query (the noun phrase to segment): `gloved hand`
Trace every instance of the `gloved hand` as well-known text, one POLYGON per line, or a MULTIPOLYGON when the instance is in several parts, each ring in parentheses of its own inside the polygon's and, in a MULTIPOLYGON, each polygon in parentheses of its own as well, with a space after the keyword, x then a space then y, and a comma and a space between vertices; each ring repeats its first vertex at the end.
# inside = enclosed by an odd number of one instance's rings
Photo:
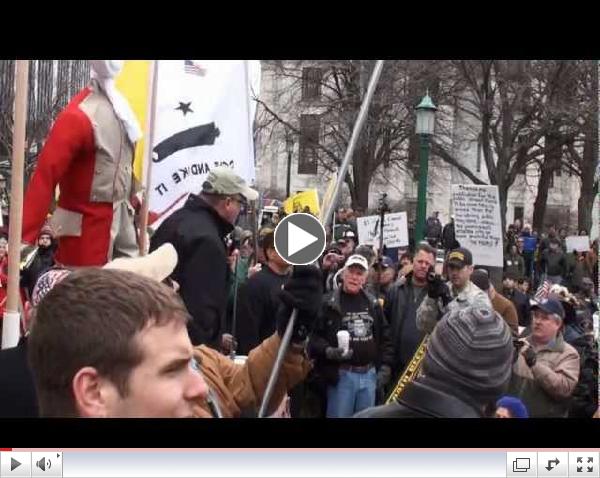
POLYGON ((391 368, 387 365, 382 365, 377 373, 377 388, 379 388, 387 386, 390 382, 392 373, 391 372, 391 368))
POLYGON ((537 358, 536 352, 534 351, 532 347, 527 347, 522 353, 526 363, 529 367, 531 367, 535 365, 537 358))
POLYGON ((427 288, 427 292, 429 297, 436 300, 440 298, 443 300, 447 299, 450 295, 449 289, 440 276, 436 275, 429 280, 428 278, 427 288))
POLYGON ((298 315, 292 336, 292 341, 297 342, 301 342, 307 338, 319 313, 322 304, 323 290, 321 270, 313 266, 295 266, 291 276, 284 285, 279 295, 282 304, 278 310, 277 325, 278 334, 283 337, 288 323, 294 308, 298 309, 298 315))
POLYGON ((353 350, 349 348, 346 352, 342 347, 327 347, 325 350, 325 355, 328 360, 339 361, 345 361, 350 359, 353 355, 353 350))
POLYGON ((513 359, 512 363, 514 364, 518 359, 521 350, 526 343, 524 340, 519 339, 515 339, 513 340, 514 352, 513 359))

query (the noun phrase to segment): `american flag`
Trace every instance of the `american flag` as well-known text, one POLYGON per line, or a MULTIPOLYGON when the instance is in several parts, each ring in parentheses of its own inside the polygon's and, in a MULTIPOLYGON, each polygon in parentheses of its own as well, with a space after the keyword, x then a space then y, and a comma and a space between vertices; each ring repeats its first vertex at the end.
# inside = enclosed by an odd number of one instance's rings
POLYGON ((191 60, 184 60, 184 70, 186 73, 195 75, 200 76, 204 76, 206 73, 206 69, 203 68, 191 60))
POLYGON ((538 302, 548 298, 548 295, 550 290, 551 284, 546 280, 544 280, 543 284, 539 287, 534 296, 534 300, 538 302))

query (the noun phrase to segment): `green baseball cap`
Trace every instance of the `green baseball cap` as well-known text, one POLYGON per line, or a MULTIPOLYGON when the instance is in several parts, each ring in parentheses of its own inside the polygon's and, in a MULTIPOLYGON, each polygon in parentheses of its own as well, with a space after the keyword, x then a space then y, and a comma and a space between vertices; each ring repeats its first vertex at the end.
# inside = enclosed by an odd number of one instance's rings
POLYGON ((258 192, 248 186, 245 180, 239 176, 231 169, 227 167, 217 167, 210 170, 203 184, 202 192, 206 194, 231 195, 239 194, 249 201, 254 201, 258 199, 258 192))

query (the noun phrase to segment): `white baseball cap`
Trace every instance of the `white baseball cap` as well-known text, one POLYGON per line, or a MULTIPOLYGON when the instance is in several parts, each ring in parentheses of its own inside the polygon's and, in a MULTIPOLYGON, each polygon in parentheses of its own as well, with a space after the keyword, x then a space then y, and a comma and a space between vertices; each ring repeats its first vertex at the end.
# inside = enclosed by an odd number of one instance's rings
POLYGON ((345 268, 348 268, 354 265, 357 265, 361 267, 366 271, 370 270, 369 269, 369 265, 367 260, 364 256, 357 254, 356 254, 349 257, 345 265, 345 268))

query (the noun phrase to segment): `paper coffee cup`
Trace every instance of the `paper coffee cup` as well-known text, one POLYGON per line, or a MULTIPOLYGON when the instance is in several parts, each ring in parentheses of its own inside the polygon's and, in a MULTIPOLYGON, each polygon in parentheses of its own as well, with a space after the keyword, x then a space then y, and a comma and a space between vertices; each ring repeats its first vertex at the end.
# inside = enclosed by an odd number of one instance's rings
POLYGON ((337 335, 338 347, 342 348, 346 353, 349 349, 350 341, 350 335, 348 331, 346 330, 341 330, 336 333, 338 334, 337 335))

